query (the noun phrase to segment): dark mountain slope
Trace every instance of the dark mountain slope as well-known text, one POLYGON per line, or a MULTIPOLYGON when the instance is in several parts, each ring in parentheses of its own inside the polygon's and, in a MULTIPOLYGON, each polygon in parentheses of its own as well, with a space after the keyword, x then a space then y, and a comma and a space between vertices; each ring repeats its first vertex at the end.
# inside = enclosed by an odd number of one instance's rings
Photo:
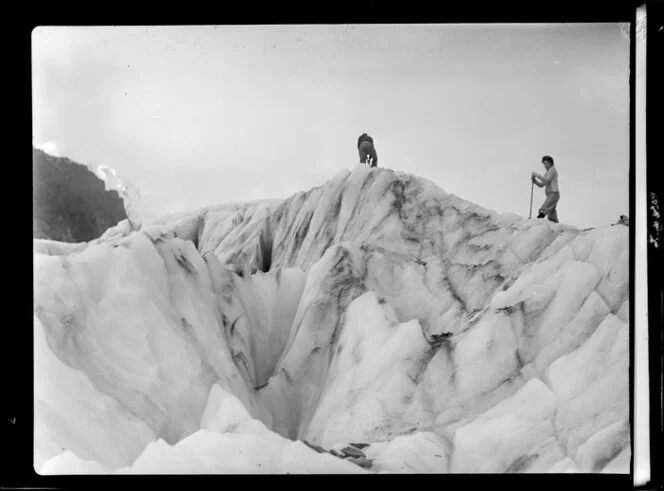
POLYGON ((86 242, 101 236, 107 228, 114 226, 120 221, 127 218, 122 199, 116 191, 105 191, 104 182, 85 166, 64 158, 54 157, 40 150, 33 148, 33 237, 68 242, 86 242))

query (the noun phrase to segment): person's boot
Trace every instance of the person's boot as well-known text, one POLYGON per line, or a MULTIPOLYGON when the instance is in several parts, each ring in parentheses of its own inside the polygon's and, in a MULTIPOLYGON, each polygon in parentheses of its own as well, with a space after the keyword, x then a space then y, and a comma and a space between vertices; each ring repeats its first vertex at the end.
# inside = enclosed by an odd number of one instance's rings
POLYGON ((540 212, 536 218, 538 219, 545 218, 545 215, 541 213, 540 212))

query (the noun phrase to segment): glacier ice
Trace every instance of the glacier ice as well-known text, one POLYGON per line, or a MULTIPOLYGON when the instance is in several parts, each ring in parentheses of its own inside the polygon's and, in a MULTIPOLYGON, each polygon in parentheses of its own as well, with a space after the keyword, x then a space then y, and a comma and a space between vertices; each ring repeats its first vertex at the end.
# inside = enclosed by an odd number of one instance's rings
POLYGON ((71 244, 34 240, 35 468, 40 474, 222 473, 282 473, 629 472, 629 228, 607 226, 584 231, 566 225, 499 214, 466 201, 421 178, 389 169, 361 166, 341 172, 321 186, 285 199, 217 205, 138 224, 126 220, 89 243, 71 244), (359 461, 342 453, 349 444, 361 448, 359 461))

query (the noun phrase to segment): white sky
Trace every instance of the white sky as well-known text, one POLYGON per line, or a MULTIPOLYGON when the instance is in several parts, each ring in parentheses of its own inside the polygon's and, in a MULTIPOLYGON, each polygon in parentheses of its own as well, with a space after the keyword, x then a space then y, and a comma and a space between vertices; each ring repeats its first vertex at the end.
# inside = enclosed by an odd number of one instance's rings
MULTIPOLYGON (((364 131, 374 138, 380 166, 426 177, 447 191, 493 210, 529 216, 531 171, 543 172, 541 155, 553 155, 557 165, 561 195, 558 210, 560 221, 581 228, 611 224, 629 211, 629 43, 618 24, 564 24, 558 25, 193 26, 155 27, 40 27, 33 32, 33 141, 53 153, 90 166, 107 165, 117 169, 118 175, 140 190, 147 206, 158 215, 226 202, 285 197, 322 184, 342 170, 358 165, 357 138, 364 131)), ((535 187, 533 217, 544 198, 544 190, 535 187)))

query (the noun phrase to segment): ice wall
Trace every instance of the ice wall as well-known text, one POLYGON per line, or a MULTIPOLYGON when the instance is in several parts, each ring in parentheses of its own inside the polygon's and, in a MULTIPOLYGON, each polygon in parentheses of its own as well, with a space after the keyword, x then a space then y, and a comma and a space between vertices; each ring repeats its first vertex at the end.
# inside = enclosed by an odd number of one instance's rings
POLYGON ((327 450, 359 441, 375 472, 629 472, 628 321, 628 227, 618 226, 581 231, 561 224, 497 214, 449 194, 425 179, 387 169, 358 166, 311 190, 281 201, 223 205, 168 217, 137 230, 124 221, 94 242, 70 245, 35 240, 35 468, 44 473, 91 472, 299 472, 297 467, 275 456, 303 453, 301 472, 349 472, 363 469, 290 440, 300 440, 327 450), (197 445, 217 448, 219 459, 205 458, 197 445))

